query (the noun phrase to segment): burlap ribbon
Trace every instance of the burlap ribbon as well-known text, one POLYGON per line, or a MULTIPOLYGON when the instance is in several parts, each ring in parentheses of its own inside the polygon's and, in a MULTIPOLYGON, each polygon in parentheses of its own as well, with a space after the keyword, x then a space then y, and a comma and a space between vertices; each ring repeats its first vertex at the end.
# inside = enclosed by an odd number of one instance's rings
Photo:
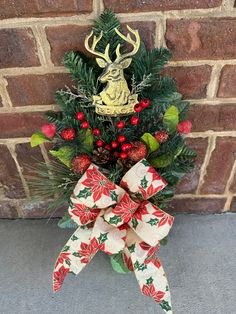
POLYGON ((109 254, 116 254, 121 252, 128 268, 134 271, 142 293, 153 298, 167 313, 172 313, 169 288, 166 276, 160 261, 156 256, 161 240, 166 237, 173 223, 173 217, 146 200, 151 197, 166 186, 164 179, 143 159, 132 167, 125 175, 118 186, 109 180, 92 164, 77 183, 70 201, 69 215, 79 226, 64 247, 57 260, 54 271, 53 283, 54 291, 59 290, 68 272, 78 274, 91 260, 99 249, 109 254))

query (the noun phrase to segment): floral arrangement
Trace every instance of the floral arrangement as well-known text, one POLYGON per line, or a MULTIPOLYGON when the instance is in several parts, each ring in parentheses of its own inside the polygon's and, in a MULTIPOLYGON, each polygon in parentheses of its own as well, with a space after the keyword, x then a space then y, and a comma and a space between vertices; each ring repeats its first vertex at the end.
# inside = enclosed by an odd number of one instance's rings
POLYGON ((165 48, 155 48, 151 51, 147 50, 137 31, 128 26, 126 35, 114 13, 108 9, 94 23, 93 30, 85 39, 85 47, 90 54, 83 54, 79 52, 67 52, 64 58, 64 64, 70 72, 75 86, 56 92, 56 99, 61 111, 46 113, 48 123, 42 126, 41 131, 33 134, 31 138, 32 147, 48 142, 47 146, 52 157, 49 164, 39 163, 34 180, 31 183, 35 193, 41 197, 54 199, 53 204, 56 208, 65 202, 69 203, 68 213, 59 221, 59 228, 77 228, 63 248, 57 260, 54 271, 53 286, 55 291, 59 290, 68 272, 78 274, 90 261, 99 250, 106 252, 110 257, 113 269, 120 273, 134 272, 143 294, 150 296, 168 313, 172 313, 169 285, 161 263, 156 254, 162 244, 166 244, 169 231, 173 223, 173 217, 165 211, 174 195, 175 187, 181 178, 193 168, 195 152, 186 145, 184 135, 190 132, 191 124, 187 119, 188 104, 177 91, 173 78, 160 76, 164 66, 170 58, 170 52, 165 48))

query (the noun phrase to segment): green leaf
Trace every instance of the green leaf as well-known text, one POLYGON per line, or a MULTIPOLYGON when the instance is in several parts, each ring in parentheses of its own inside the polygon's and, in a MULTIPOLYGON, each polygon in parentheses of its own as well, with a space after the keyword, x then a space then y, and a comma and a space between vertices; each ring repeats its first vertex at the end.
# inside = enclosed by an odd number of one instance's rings
POLYGON ((131 219, 133 220, 131 221, 132 225, 132 226, 135 230, 138 225, 138 221, 135 217, 131 219))
POLYGON ((169 311, 171 311, 171 307, 167 301, 163 300, 159 305, 160 305, 162 309, 168 312, 169 311))
POLYGON ((67 252, 70 248, 70 246, 64 246, 64 249, 63 247, 62 252, 67 252))
POLYGON ((111 263, 113 270, 114 270, 119 273, 123 273, 122 274, 130 272, 130 271, 127 267, 124 261, 122 253, 120 251, 120 253, 112 255, 110 258, 111 263))
POLYGON ((81 255, 77 252, 72 253, 72 255, 76 257, 81 257, 81 255))
POLYGON ((70 217, 68 213, 67 213, 59 220, 58 225, 59 227, 63 229, 67 228, 71 228, 71 229, 75 228, 79 227, 78 226, 70 217))
POLYGON ((87 129, 84 136, 83 145, 84 147, 88 152, 92 152, 93 150, 93 135, 91 130, 89 129, 87 129))
POLYGON ((145 188, 143 189, 147 188, 148 184, 148 182, 146 178, 146 177, 145 175, 141 181, 141 184, 142 188, 145 188))
POLYGON ((163 122, 165 128, 168 129, 169 132, 172 133, 176 130, 176 127, 179 121, 179 115, 178 108, 174 106, 172 106, 168 108, 164 115, 163 122))
POLYGON ((154 281, 152 277, 148 277, 150 278, 146 279, 146 283, 147 285, 151 285, 153 282, 154 281))
POLYGON ((133 244, 129 246, 128 249, 130 253, 133 253, 135 250, 135 244, 133 244))
POLYGON ((168 241, 168 237, 163 238, 160 242, 160 244, 164 246, 167 245, 168 241))
POLYGON ((109 233, 100 233, 100 236, 98 238, 99 244, 100 244, 104 243, 107 239, 107 234, 109 233))
POLYGON ((115 224, 115 225, 122 221, 122 218, 120 216, 116 215, 114 216, 109 219, 109 223, 111 224, 115 224))
POLYGON ((87 197, 92 195, 91 188, 87 187, 89 188, 84 188, 84 189, 80 191, 78 195, 75 195, 79 198, 83 198, 87 199, 87 197))
POLYGON ((68 167, 72 166, 71 165, 71 161, 74 155, 74 150, 73 148, 68 146, 63 146, 65 147, 62 147, 58 150, 49 150, 50 154, 58 159, 64 164, 68 167))
POLYGON ((149 160, 148 160, 151 165, 156 168, 164 168, 171 164, 173 160, 173 156, 169 154, 164 154, 160 156, 158 156, 156 157, 149 160))
POLYGON ((68 260, 65 260, 65 262, 69 267, 71 264, 72 263, 68 260))
POLYGON ((152 226, 154 226, 158 224, 159 220, 158 218, 152 218, 146 223, 148 223, 152 226))
POLYGON ((118 198, 118 196, 116 192, 114 191, 110 191, 110 196, 112 200, 117 202, 118 198))
POLYGON ((156 151, 159 147, 159 143, 158 142, 152 134, 148 133, 144 133, 142 137, 141 138, 141 139, 146 145, 148 149, 149 153, 156 151))
POLYGON ((45 142, 49 142, 51 140, 45 136, 42 132, 37 132, 35 133, 31 136, 30 144, 31 142, 31 147, 35 147, 45 142))
POLYGON ((73 241, 78 240, 78 237, 74 235, 72 235, 71 240, 73 241))

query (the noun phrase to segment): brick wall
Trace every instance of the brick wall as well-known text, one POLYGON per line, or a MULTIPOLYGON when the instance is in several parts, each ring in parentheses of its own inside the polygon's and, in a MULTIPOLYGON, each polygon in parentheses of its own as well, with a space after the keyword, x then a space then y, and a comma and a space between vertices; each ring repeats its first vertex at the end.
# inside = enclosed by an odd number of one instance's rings
POLYGON ((17 0, 12 6, 7 0, 0 0, 0 171, 0 217, 6 218, 21 217, 42 217, 46 203, 34 204, 30 199, 30 192, 25 177, 27 171, 25 164, 35 164, 35 158, 48 160, 45 148, 30 150, 29 137, 42 124, 44 111, 54 108, 53 95, 56 89, 70 83, 68 75, 61 64, 62 57, 65 51, 72 49, 84 50, 83 44, 84 36, 88 31, 93 19, 105 8, 109 7, 116 11, 123 24, 127 22, 133 27, 137 27, 149 47, 167 45, 172 51, 174 57, 164 72, 175 76, 180 92, 191 102, 190 117, 194 125, 192 133, 188 137, 188 143, 198 151, 196 171, 184 178, 178 187, 178 192, 173 203, 175 211, 218 213, 224 211, 236 211, 236 63, 236 2, 231 0, 162 0, 156 1, 118 0, 61 0, 57 1, 39 0, 17 0))

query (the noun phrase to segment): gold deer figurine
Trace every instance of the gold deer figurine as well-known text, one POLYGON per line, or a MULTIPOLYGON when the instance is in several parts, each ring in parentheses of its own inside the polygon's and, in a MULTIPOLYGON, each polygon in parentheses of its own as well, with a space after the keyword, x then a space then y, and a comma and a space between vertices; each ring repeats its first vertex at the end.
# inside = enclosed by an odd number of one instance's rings
POLYGON ((115 28, 115 32, 125 41, 133 46, 133 51, 121 54, 120 49, 120 44, 117 45, 116 50, 116 58, 113 63, 109 56, 109 51, 110 45, 108 44, 105 49, 104 53, 95 50, 97 44, 101 39, 103 35, 102 31, 98 37, 94 35, 91 47, 89 45, 89 40, 93 35, 93 31, 88 35, 86 37, 85 42, 85 46, 88 51, 97 56, 96 61, 101 68, 105 68, 99 79, 102 83, 107 83, 106 87, 102 91, 99 95, 94 95, 93 98, 97 113, 102 114, 109 115, 128 114, 134 112, 134 106, 138 101, 138 94, 131 95, 129 88, 124 76, 124 69, 128 67, 132 61, 130 57, 137 53, 140 46, 140 38, 138 30, 134 30, 127 25, 127 29, 134 35, 135 39, 132 39, 129 32, 127 36, 123 35, 119 30, 115 28))

